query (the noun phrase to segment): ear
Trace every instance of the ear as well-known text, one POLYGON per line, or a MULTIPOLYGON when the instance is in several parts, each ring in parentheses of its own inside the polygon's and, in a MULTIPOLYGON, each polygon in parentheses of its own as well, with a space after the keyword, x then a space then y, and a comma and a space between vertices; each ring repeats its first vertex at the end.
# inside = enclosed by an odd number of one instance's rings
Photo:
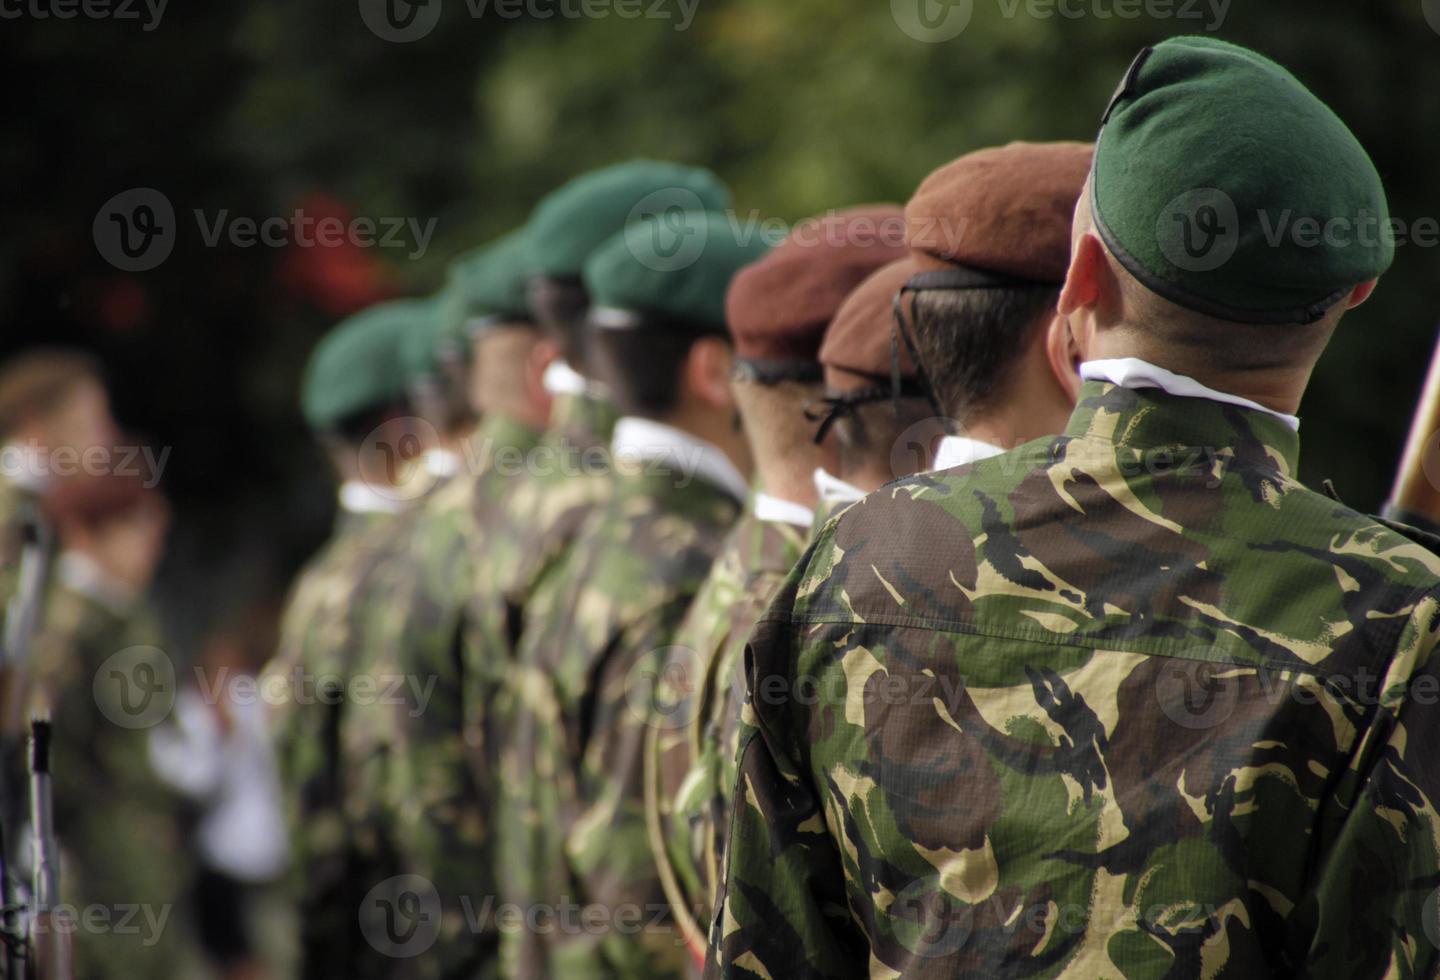
POLYGON ((1354 309, 1367 301, 1372 295, 1378 284, 1378 278, 1357 285, 1351 293, 1347 301, 1347 310, 1354 309))
POLYGON ((1108 267, 1103 246, 1095 234, 1086 232, 1076 240, 1064 285, 1061 292, 1058 307, 1060 313, 1067 318, 1082 310, 1095 309, 1102 301, 1102 286, 1108 267))
POLYGON ((728 411, 734 408, 735 404, 730 378, 733 368, 733 352, 729 343, 720 337, 703 337, 693 342, 686 360, 685 377, 686 387, 705 405, 714 409, 728 411))
POLYGON ((1071 330, 1069 320, 1057 312, 1051 318, 1044 332, 1043 340, 1047 361, 1057 385, 1072 406, 1077 400, 1081 382, 1078 372, 1082 354, 1071 330))

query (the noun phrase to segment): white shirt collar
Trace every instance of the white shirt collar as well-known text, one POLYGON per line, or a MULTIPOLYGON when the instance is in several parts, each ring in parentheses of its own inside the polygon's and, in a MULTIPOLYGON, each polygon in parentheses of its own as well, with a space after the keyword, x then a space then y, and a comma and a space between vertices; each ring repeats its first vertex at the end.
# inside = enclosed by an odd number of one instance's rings
POLYGON ((814 522, 814 513, 812 509, 796 503, 757 490, 754 496, 753 510, 756 518, 760 521, 791 524, 806 529, 810 528, 814 522))
POLYGON ((98 562, 88 555, 75 551, 64 551, 58 556, 57 574, 62 582, 70 589, 99 603, 117 615, 126 615, 138 599, 138 595, 132 587, 112 575, 98 562))
POLYGON ((941 439, 936 450, 932 469, 935 471, 944 470, 968 464, 1003 454, 1006 450, 983 441, 967 437, 950 435, 941 439))
POLYGON ((852 503, 860 500, 865 496, 865 492, 831 474, 823 468, 816 468, 813 478, 820 500, 826 503, 852 503))
POLYGON ((586 378, 561 359, 556 359, 548 365, 542 377, 542 384, 546 391, 553 395, 567 395, 580 396, 585 395, 598 398, 605 398, 607 394, 605 386, 586 378))
POLYGON ((1138 358, 1115 358, 1088 361, 1081 364, 1079 371, 1081 379, 1107 381, 1125 388, 1158 388, 1170 394, 1185 397, 1201 398, 1233 405, 1264 413, 1279 419, 1293 430, 1298 431, 1300 421, 1298 417, 1274 410, 1248 399, 1209 388, 1192 378, 1178 374, 1138 358))
POLYGON ((377 513, 392 514, 400 512, 404 507, 404 501, 386 496, 367 483, 359 480, 348 480, 342 483, 339 492, 339 502, 342 509, 350 513, 359 514, 372 514, 377 513))
POLYGON ((0 448, 0 463, 5 471, 4 475, 10 479, 13 484, 23 490, 36 494, 43 494, 49 485, 48 475, 49 471, 48 462, 44 454, 33 441, 27 444, 9 443, 0 448))
POLYGON ((612 437, 611 450, 618 462, 626 458, 661 462, 681 473, 702 478, 730 494, 738 501, 746 501, 750 492, 749 483, 726 455, 714 445, 672 426, 642 417, 626 416, 617 421, 612 437))
POLYGON ((452 476, 459 471, 461 460, 460 455, 452 450, 438 447, 425 451, 424 456, 424 461, 427 472, 435 478, 444 478, 452 476))

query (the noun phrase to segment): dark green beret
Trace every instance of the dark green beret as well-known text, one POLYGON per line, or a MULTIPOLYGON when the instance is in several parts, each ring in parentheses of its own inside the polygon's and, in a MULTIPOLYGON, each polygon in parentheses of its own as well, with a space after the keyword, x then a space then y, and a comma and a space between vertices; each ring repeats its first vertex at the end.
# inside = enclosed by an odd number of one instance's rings
POLYGON ((706 169, 644 159, 609 166, 577 177, 546 196, 537 206, 527 226, 529 239, 528 274, 564 278, 579 277, 591 252, 633 220, 669 210, 723 210, 731 204, 730 192, 717 176, 706 169))
POLYGON ((329 429, 351 415, 404 399, 408 379, 402 350, 404 339, 417 323, 413 300, 398 300, 379 304, 349 317, 323 337, 313 352, 304 375, 301 394, 302 412, 308 424, 317 431, 329 429))
POLYGON ((443 317, 448 297, 442 293, 430 297, 397 301, 406 305, 411 325, 402 332, 400 354, 406 377, 411 380, 434 373, 438 366, 441 346, 445 339, 444 332, 445 321, 443 317))
POLYGON ((1393 260, 1394 240, 1383 186, 1371 159, 1344 123, 1288 71, 1252 50, 1209 38, 1183 36, 1144 50, 1128 72, 1105 114, 1095 156, 1091 203, 1098 231, 1112 253, 1146 287, 1179 305, 1229 321, 1252 323, 1313 323, 1358 284, 1380 276, 1393 260))
POLYGON ((445 330, 448 336, 463 338, 486 323, 530 320, 526 305, 527 257, 527 242, 522 229, 510 233, 489 244, 464 253, 451 263, 448 270, 446 292, 445 330))
POLYGON ((736 225, 729 215, 711 211, 673 211, 628 226, 596 249, 584 266, 584 283, 592 301, 592 323, 598 327, 634 325, 623 313, 658 319, 672 325, 688 325, 702 331, 726 329, 725 300, 730 281, 740 269, 762 257, 769 248, 755 228, 736 225))

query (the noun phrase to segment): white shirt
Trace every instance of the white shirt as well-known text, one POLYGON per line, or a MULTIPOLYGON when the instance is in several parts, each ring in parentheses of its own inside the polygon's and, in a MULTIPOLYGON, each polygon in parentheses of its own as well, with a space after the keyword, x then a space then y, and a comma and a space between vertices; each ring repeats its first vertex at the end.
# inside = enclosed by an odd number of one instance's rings
POLYGON ((1003 454, 1006 450, 980 440, 959 436, 947 436, 942 438, 936 449, 933 467, 934 472, 964 465, 1003 454))
POLYGON ((131 586, 115 577, 93 558, 83 553, 75 551, 64 551, 59 555, 56 573, 63 584, 74 591, 101 604, 117 615, 126 615, 140 596, 131 586))
POLYGON ((1264 413, 1279 419, 1293 430, 1298 431, 1300 421, 1298 417, 1274 410, 1248 399, 1209 388, 1192 378, 1178 374, 1138 358, 1115 358, 1088 361, 1081 364, 1079 371, 1081 379, 1107 381, 1125 388, 1158 388, 1170 394, 1185 397, 1201 398, 1233 405, 1264 413))
POLYGON ((553 395, 588 395, 592 397, 604 398, 608 395, 605 386, 586 378, 575 370, 563 360, 557 359, 548 365, 542 377, 542 384, 546 391, 553 395))
POLYGON ((652 420, 633 416, 626 416, 617 421, 612 437, 611 450, 617 461, 634 460, 659 462, 683 474, 702 478, 730 494, 738 501, 746 501, 750 492, 748 481, 724 453, 712 444, 672 426, 652 420))
POLYGON ((404 507, 404 502, 381 493, 367 483, 359 480, 348 480, 342 483, 339 492, 339 502, 342 509, 350 513, 360 514, 381 513, 393 514, 400 512, 404 507))
POLYGON ((754 515, 760 521, 789 524, 808 529, 814 524, 814 512, 810 508, 757 490, 754 500, 754 515))
POLYGON ((860 500, 865 496, 865 492, 831 474, 822 468, 816 468, 813 477, 819 499, 826 503, 852 503, 860 500))

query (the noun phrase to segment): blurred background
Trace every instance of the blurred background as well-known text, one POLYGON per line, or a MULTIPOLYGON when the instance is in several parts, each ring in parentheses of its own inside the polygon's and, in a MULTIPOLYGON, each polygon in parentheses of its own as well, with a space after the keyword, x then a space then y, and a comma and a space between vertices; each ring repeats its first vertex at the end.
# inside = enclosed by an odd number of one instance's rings
MULTIPOLYGON (((123 424, 168 454, 162 482, 176 516, 159 588, 177 658, 191 657, 218 629, 262 660, 273 640, 269 620, 293 571, 328 530, 334 498, 329 472, 297 414, 297 382, 311 344, 336 319, 376 298, 437 289, 448 258, 520 223, 539 195, 580 170, 640 154, 708 165, 733 184, 741 213, 785 221, 860 201, 904 201, 929 170, 972 149, 1015 139, 1089 139, 1120 75, 1140 46, 1172 34, 1207 32, 1256 47, 1288 65, 1354 128, 1387 181, 1393 214, 1411 224, 1440 217, 1440 5, 1425 1, 1189 0, 529 0, 353 0, 322 4, 261 0, 227 4, 4 0, 0 56, 6 98, 0 156, 5 204, 0 229, 0 355, 38 342, 83 346, 103 358, 123 424), (127 272, 96 247, 107 203, 138 188, 153 189, 174 208, 173 249, 154 268, 127 272), (322 246, 287 230, 277 244, 245 243, 243 220, 290 219, 299 210, 309 217, 372 218, 380 244, 322 246)), ((1440 317, 1440 247, 1406 244, 1374 301, 1347 319, 1304 404, 1304 479, 1332 478, 1347 503, 1372 510, 1387 490, 1440 317)))

